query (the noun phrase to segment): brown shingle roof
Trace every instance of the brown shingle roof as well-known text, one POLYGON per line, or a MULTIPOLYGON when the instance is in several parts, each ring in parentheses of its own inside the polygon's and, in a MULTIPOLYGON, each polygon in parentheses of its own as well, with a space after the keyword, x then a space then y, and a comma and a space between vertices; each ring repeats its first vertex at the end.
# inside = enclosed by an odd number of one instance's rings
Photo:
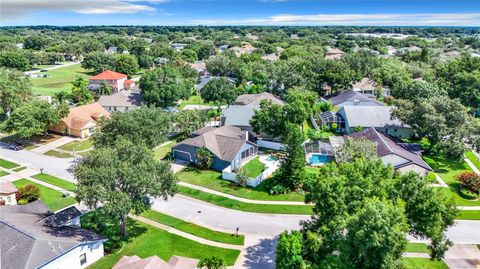
POLYGON ((285 101, 283 101, 271 93, 265 92, 262 93, 256 94, 245 94, 238 96, 235 102, 235 104, 240 105, 254 105, 259 106, 262 100, 269 100, 273 102, 275 104, 283 105, 285 101))
POLYGON ((67 125, 67 127, 72 129, 79 130, 95 127, 96 126, 96 122, 99 118, 104 117, 109 117, 110 113, 106 110, 98 103, 94 103, 90 104, 71 108, 69 114, 61 120, 67 125))

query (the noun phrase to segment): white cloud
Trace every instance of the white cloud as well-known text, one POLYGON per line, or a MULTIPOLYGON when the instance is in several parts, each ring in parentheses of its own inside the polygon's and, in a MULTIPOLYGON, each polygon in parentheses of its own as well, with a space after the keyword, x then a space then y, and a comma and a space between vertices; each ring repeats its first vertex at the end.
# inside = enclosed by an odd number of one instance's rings
POLYGON ((233 20, 226 19, 196 20, 191 20, 192 24, 215 25, 390 25, 439 26, 480 26, 480 13, 442 13, 436 14, 423 13, 419 14, 328 14, 302 15, 280 14, 262 18, 252 18, 233 20))
POLYGON ((117 13, 130 14, 141 12, 151 12, 156 11, 154 7, 142 3, 160 3, 168 1, 166 0, 1 0, 1 14, 2 19, 17 20, 35 11, 51 11, 74 12, 82 14, 113 14, 117 13))

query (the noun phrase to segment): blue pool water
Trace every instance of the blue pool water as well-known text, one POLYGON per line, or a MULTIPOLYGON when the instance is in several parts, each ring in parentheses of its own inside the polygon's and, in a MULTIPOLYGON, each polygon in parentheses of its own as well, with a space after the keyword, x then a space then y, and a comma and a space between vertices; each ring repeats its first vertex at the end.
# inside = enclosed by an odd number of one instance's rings
POLYGON ((330 157, 326 155, 312 154, 309 160, 309 164, 316 165, 320 164, 327 163, 330 161, 330 157))
POLYGON ((269 161, 277 161, 278 159, 278 157, 277 156, 269 155, 266 159, 269 161))

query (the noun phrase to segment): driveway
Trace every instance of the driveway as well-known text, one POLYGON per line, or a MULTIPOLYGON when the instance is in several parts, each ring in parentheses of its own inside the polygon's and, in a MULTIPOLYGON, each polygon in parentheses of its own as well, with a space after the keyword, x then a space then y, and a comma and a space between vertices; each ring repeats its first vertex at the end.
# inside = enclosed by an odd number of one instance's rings
POLYGON ((450 269, 459 269, 476 268, 480 268, 480 250, 474 245, 456 244, 449 249, 446 253, 444 259, 445 263, 447 264, 450 269))

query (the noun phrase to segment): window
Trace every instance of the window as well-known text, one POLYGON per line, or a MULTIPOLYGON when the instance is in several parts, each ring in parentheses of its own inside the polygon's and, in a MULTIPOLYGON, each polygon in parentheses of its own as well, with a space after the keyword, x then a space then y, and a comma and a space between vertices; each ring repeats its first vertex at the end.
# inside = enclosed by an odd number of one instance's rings
POLYGON ((394 131, 395 133, 399 130, 395 128, 394 131))
POLYGON ((89 127, 88 132, 91 134, 95 132, 95 128, 93 127, 91 128, 90 129, 89 127))
POLYGON ((83 264, 87 263, 87 261, 86 254, 84 253, 80 255, 80 265, 85 265, 83 264))
POLYGON ((11 197, 12 196, 7 196, 7 203, 11 203, 12 202, 11 197))

